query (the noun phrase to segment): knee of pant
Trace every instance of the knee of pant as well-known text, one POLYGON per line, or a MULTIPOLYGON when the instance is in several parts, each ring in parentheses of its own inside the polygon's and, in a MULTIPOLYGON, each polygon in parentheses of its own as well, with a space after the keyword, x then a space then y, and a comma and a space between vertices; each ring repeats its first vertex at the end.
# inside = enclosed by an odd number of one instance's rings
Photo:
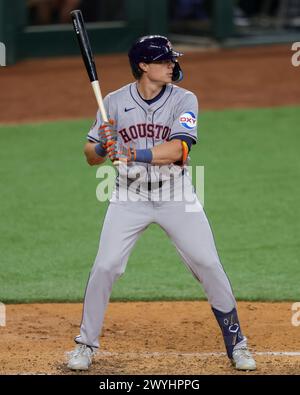
POLYGON ((111 259, 103 261, 96 262, 93 268, 92 273, 92 274, 96 274, 100 276, 119 276, 123 274, 124 272, 123 266, 121 261, 116 262, 115 260, 109 260, 111 259))
POLYGON ((201 268, 208 271, 213 271, 219 268, 220 265, 219 260, 215 259, 214 258, 210 256, 206 256, 201 259, 200 264, 201 268))

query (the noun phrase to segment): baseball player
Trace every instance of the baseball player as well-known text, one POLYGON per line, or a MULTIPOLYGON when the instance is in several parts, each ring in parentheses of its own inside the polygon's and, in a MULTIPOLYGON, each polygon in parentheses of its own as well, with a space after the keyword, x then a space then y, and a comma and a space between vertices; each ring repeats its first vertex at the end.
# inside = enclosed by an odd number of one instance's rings
POLYGON ((104 163, 107 158, 120 162, 116 183, 105 218, 101 234, 99 248, 86 288, 80 334, 75 338, 76 346, 74 351, 70 353, 68 367, 73 370, 87 370, 91 365, 93 356, 99 347, 99 336, 102 328, 105 311, 108 304, 113 284, 124 272, 130 254, 138 238, 151 223, 159 224, 174 244, 184 263, 198 281, 202 283, 213 312, 222 332, 228 357, 237 370, 256 370, 255 361, 247 348, 247 340, 241 330, 232 288, 220 262, 210 227, 202 207, 194 191, 187 169, 189 153, 197 142, 197 127, 198 105, 197 98, 193 93, 173 84, 181 80, 183 75, 178 59, 183 54, 173 50, 170 41, 165 37, 157 35, 141 37, 134 43, 129 52, 129 60, 135 81, 107 95, 103 101, 110 119, 110 123, 104 123, 98 112, 93 126, 86 137, 88 141, 85 146, 85 154, 89 165, 98 165, 104 163), (192 204, 193 210, 187 209, 192 204))

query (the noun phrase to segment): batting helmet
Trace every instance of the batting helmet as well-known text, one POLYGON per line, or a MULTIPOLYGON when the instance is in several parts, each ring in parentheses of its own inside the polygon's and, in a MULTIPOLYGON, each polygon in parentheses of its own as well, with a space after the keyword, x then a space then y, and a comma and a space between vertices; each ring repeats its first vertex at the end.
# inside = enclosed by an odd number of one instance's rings
POLYGON ((184 54, 173 50, 171 43, 166 37, 158 35, 148 35, 140 38, 133 44, 128 53, 130 63, 133 75, 137 79, 141 78, 143 71, 140 69, 139 64, 140 62, 149 63, 156 61, 166 60, 170 60, 174 62, 175 66, 174 65, 172 80, 176 82, 183 80, 183 73, 178 62, 177 58, 184 54))

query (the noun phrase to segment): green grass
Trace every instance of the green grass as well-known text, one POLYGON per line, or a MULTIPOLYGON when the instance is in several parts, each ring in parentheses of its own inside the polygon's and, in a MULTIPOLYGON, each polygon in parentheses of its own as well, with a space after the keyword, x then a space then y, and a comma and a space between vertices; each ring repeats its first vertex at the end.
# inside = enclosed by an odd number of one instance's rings
MULTIPOLYGON (((208 112, 201 116, 199 122, 199 144, 192 149, 192 164, 205 165, 205 209, 213 229, 219 253, 238 299, 257 300, 299 300, 300 212, 299 202, 300 190, 299 130, 300 118, 300 107, 286 108, 208 112)), ((60 301, 78 301, 82 299, 87 278, 97 250, 100 228, 108 204, 96 201, 96 169, 86 165, 82 152, 86 132, 91 124, 91 120, 81 120, 28 125, 0 126, 0 177, 1 181, 0 214, 0 302, 60 301)), ((125 275, 116 283, 111 298, 115 300, 160 300, 205 298, 202 289, 182 264, 174 248, 159 226, 152 225, 139 240, 130 258, 125 275)))

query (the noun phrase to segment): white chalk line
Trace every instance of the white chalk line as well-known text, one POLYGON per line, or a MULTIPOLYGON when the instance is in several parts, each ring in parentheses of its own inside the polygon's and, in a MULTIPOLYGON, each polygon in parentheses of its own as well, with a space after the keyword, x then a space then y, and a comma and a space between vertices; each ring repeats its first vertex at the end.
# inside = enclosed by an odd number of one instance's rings
MULTIPOLYGON (((185 352, 179 353, 181 352, 123 352, 125 353, 119 352, 114 352, 98 351, 97 356, 109 357, 114 356, 144 357, 164 357, 168 356, 187 357, 192 357, 205 358, 214 356, 217 357, 225 357, 227 353, 223 352, 185 353, 185 352)), ((296 351, 288 351, 290 352, 282 351, 273 351, 269 352, 252 352, 253 355, 260 356, 277 356, 300 357, 300 352, 296 351)), ((50 375, 53 373, 33 372, 9 372, 8 375, 12 374, 25 375, 50 375)))
MULTIPOLYGON (((171 356, 178 357, 195 357, 204 358, 213 356, 218 357, 224 356, 227 354, 224 352, 202 352, 204 353, 198 352, 191 353, 181 352, 123 352, 125 353, 119 352, 113 352, 99 351, 96 355, 103 356, 117 356, 140 357, 173 357, 171 356)), ((269 352, 252 352, 253 355, 262 356, 279 356, 300 357, 300 351, 288 351, 290 352, 282 351, 271 351, 269 352)))

